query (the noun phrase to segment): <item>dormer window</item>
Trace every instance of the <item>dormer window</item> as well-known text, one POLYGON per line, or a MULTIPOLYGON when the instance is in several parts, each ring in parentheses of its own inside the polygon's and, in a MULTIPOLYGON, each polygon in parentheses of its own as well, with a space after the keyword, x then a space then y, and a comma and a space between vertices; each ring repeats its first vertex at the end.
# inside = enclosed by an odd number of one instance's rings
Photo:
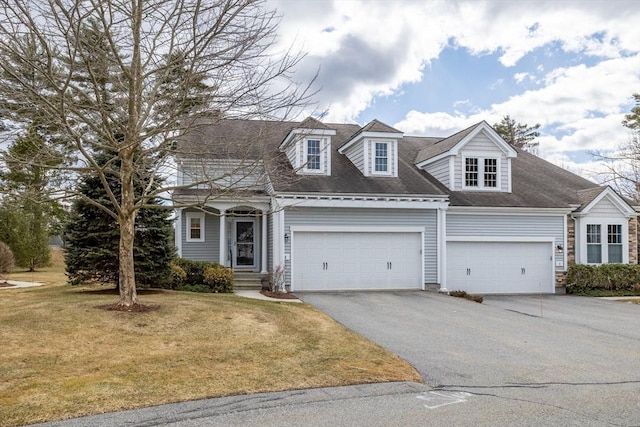
POLYGON ((375 145, 374 170, 377 173, 387 173, 389 169, 388 164, 388 143, 384 142, 376 142, 375 145))
POLYGON ((487 158, 467 157, 465 158, 464 187, 467 189, 492 189, 498 187, 498 158, 487 158))
POLYGON ((321 141, 318 139, 308 139, 306 142, 306 156, 305 169, 309 171, 319 171, 321 168, 320 143, 321 141))

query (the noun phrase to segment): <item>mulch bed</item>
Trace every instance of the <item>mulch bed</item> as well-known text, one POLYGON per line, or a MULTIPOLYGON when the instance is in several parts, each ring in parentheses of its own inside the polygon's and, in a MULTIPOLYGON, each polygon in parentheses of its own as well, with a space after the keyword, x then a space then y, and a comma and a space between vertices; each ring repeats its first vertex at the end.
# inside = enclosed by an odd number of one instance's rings
POLYGON ((279 299, 297 299, 297 298, 294 294, 290 293, 273 292, 266 290, 261 290, 260 293, 265 296, 272 298, 279 299))
POLYGON ((4 288, 9 287, 15 287, 16 285, 11 284, 5 281, 4 282, 0 282, 0 287, 4 288))
POLYGON ((113 304, 101 305, 94 307, 96 308, 105 310, 110 311, 127 312, 134 313, 144 313, 158 310, 161 307, 158 305, 148 305, 136 303, 131 306, 125 306, 118 303, 113 304))

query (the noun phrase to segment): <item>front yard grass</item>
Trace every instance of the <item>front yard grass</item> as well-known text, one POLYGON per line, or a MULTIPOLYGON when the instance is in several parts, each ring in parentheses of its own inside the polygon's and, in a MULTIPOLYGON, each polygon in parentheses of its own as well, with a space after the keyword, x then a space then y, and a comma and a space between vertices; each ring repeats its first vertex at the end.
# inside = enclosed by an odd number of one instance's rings
POLYGON ((44 287, 0 290, 0 426, 13 426, 172 402, 246 393, 388 381, 421 381, 418 373, 408 364, 382 348, 351 332, 308 305, 252 300, 231 295, 160 291, 141 291, 141 303, 160 305, 159 310, 145 313, 127 313, 107 311, 95 307, 117 301, 117 296, 100 287, 73 287, 64 285, 64 269, 58 256, 55 266, 36 273, 13 273, 8 279, 42 281, 50 285, 44 287))

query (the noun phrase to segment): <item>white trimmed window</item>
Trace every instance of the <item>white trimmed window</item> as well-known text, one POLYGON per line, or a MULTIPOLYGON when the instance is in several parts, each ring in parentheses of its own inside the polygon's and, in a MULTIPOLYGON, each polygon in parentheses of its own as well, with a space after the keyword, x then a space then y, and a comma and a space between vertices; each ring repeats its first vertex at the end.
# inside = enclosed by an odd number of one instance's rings
POLYGON ((464 160, 464 189, 494 189, 498 188, 498 158, 489 158, 467 157, 464 160))
POLYGON ((187 242, 205 242, 205 214, 202 212, 187 212, 186 215, 186 234, 185 234, 187 242))
POLYGON ((306 156, 305 169, 309 171, 321 171, 321 141, 318 139, 306 139, 306 156))
POLYGON ((390 141, 369 140, 365 147, 365 157, 369 159, 368 164, 368 170, 364 175, 373 176, 397 176, 397 142, 390 141))
POLYGON ((591 264, 612 263, 620 263, 624 262, 624 247, 623 228, 622 224, 591 224, 587 224, 586 229, 587 263, 591 264), (606 229, 606 245, 602 234, 606 229))

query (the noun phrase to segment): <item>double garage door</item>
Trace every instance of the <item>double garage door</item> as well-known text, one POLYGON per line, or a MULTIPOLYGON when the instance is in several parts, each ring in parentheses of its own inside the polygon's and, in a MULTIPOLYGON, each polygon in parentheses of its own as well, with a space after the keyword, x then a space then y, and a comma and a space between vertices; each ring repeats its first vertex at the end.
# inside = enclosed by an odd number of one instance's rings
POLYGON ((293 233, 292 246, 292 283, 294 291, 342 290, 422 289, 422 234, 418 232, 314 232, 302 231, 293 233))
POLYGON ((472 293, 480 293, 484 294, 495 293, 552 293, 554 289, 553 249, 551 243, 547 242, 471 242, 449 241, 447 245, 447 287, 449 291, 462 290, 472 293))

